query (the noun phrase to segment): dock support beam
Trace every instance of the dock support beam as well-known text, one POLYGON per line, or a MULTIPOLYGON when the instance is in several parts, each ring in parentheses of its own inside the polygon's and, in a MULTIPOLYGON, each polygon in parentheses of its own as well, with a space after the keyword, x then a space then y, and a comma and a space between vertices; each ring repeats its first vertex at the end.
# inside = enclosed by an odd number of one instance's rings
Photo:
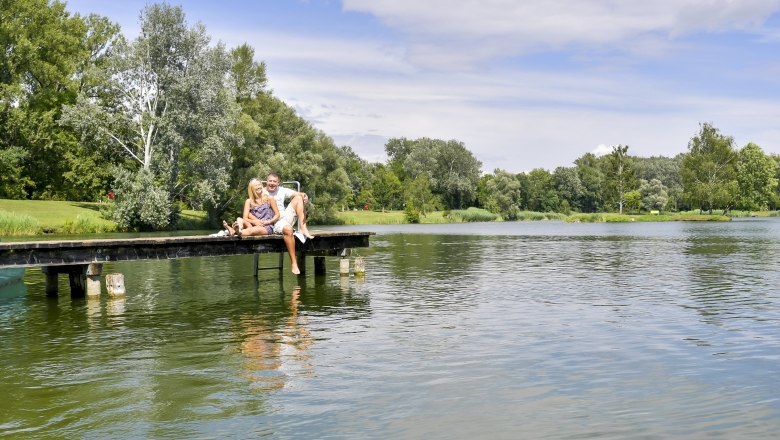
POLYGON ((314 270, 315 276, 321 276, 326 274, 326 262, 325 257, 319 256, 315 256, 314 259, 314 270))

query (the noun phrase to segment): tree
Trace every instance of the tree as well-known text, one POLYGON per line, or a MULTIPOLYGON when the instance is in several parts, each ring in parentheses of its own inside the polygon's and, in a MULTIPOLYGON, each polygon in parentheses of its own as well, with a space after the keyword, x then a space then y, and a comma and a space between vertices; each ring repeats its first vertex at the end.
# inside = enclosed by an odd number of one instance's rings
POLYGON ((91 76, 97 79, 93 86, 84 88, 79 94, 76 104, 65 108, 63 119, 82 135, 82 140, 86 145, 101 146, 105 154, 122 155, 122 168, 152 173, 154 185, 162 186, 168 195, 168 205, 176 198, 187 200, 194 208, 207 210, 212 217, 216 215, 229 186, 232 147, 240 141, 234 129, 238 117, 234 93, 225 80, 231 72, 232 60, 222 44, 209 47, 209 39, 202 25, 188 26, 182 8, 163 4, 147 6, 141 14, 141 35, 130 44, 121 38, 109 49, 105 65, 96 66, 91 76))
POLYGON ((639 211, 642 205, 642 199, 641 194, 639 190, 633 190, 625 192, 624 197, 625 209, 630 212, 635 212, 639 211))
POLYGON ((655 179, 659 180, 661 185, 664 187, 670 204, 669 209, 675 210, 679 209, 678 202, 679 204, 683 191, 683 187, 680 168, 684 154, 679 154, 672 158, 660 156, 654 156, 646 158, 636 157, 633 158, 633 164, 637 178, 651 183, 655 179))
MULTIPOLYGON (((106 19, 92 15, 85 19, 67 12, 63 2, 40 0, 2 1, 0 8, 0 134, 0 151, 10 150, 4 154, 18 158, 24 155, 24 162, 15 167, 13 178, 2 179, 1 185, 12 184, 13 188, 0 188, 0 192, 20 198, 63 198, 67 196, 74 200, 90 200, 98 189, 93 187, 79 188, 78 184, 87 179, 72 180, 69 171, 83 159, 74 136, 68 128, 59 125, 61 105, 73 103, 84 78, 82 71, 99 60, 102 48, 118 33, 118 27, 106 19)), ((81 170, 83 178, 85 172, 94 174, 94 170, 81 170)), ((107 186, 105 181, 98 186, 107 186)))
POLYGON ((405 196, 405 207, 408 212, 416 211, 425 216, 431 211, 436 210, 440 205, 437 197, 432 192, 427 174, 420 174, 408 184, 404 192, 405 196))
POLYGON ((526 174, 527 178, 526 197, 527 203, 526 208, 532 211, 547 212, 555 211, 559 205, 558 195, 553 187, 552 176, 548 171, 541 168, 537 168, 526 174))
POLYGON ((385 147, 389 159, 388 164, 391 170, 403 181, 414 179, 423 174, 427 175, 433 192, 441 197, 446 207, 453 209, 460 209, 469 205, 474 202, 476 198, 481 164, 466 147, 463 143, 455 140, 445 141, 439 139, 423 138, 412 140, 401 138, 389 139, 385 147))
POLYGON ((372 186, 374 195, 376 202, 383 211, 386 209, 400 209, 403 202, 403 188, 401 183, 397 176, 389 168, 380 165, 377 168, 372 186))
POLYGON ((773 159, 765 154, 759 146, 753 143, 749 143, 739 151, 736 166, 740 205, 743 209, 752 210, 765 209, 769 204, 777 190, 778 180, 775 176, 777 172, 777 165, 773 159))
POLYGON ((603 193, 604 183, 604 176, 600 166, 601 160, 591 153, 587 153, 575 161, 577 173, 584 188, 581 204, 581 208, 583 212, 597 212, 602 209, 604 197, 603 193))
POLYGON ((557 167, 554 171, 552 176, 553 180, 553 186, 563 206, 564 202, 570 209, 578 210, 582 210, 582 199, 585 193, 585 188, 582 183, 575 167, 557 167))
POLYGON ((618 207, 618 212, 622 215, 625 202, 625 196, 627 192, 636 188, 636 181, 632 166, 632 161, 628 154, 628 146, 616 145, 612 147, 612 151, 606 158, 606 170, 605 174, 606 180, 607 199, 618 207))
POLYGON ((698 134, 691 138, 688 147, 688 153, 684 156, 681 169, 682 178, 684 186, 684 195, 691 201, 692 205, 706 210, 710 213, 716 208, 730 209, 736 198, 738 191, 738 185, 736 179, 736 164, 737 154, 733 147, 734 142, 733 138, 723 135, 709 123, 702 123, 698 134))
POLYGON ((647 210, 663 210, 667 205, 669 201, 668 193, 666 188, 659 179, 653 179, 649 181, 640 178, 639 194, 640 192, 642 207, 647 210))
POLYGON ((486 181, 486 199, 485 208, 491 212, 498 214, 505 220, 518 220, 520 211, 519 205, 520 197, 520 183, 513 174, 500 169, 496 169, 493 174, 492 178, 486 181))

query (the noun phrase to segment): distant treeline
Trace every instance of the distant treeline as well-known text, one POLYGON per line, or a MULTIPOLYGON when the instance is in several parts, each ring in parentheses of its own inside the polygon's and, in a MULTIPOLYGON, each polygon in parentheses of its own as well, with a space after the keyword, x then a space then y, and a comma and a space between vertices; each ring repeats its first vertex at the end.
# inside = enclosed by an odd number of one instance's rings
POLYGON ((188 25, 183 8, 166 4, 149 4, 141 13, 141 34, 128 42, 117 25, 98 15, 81 16, 67 11, 64 2, 41 0, 6 1, 0 26, 0 152, 0 198, 89 201, 113 199, 107 214, 124 229, 164 229, 176 224, 182 208, 204 210, 215 223, 228 212, 239 212, 248 179, 276 170, 285 179, 298 180, 313 199, 312 222, 333 221, 336 209, 406 210, 410 220, 431 210, 482 207, 511 221, 523 211, 572 212, 703 209, 776 209, 777 201, 778 156, 768 156, 754 143, 737 150, 732 139, 705 122, 689 143, 689 152, 673 157, 630 157, 627 146, 614 146, 611 154, 600 157, 587 153, 574 161, 574 166, 516 174, 499 169, 483 176, 480 163, 462 142, 455 140, 394 138, 386 143, 387 163, 369 163, 305 121, 268 89, 265 63, 255 61, 254 49, 247 45, 231 48, 212 42, 203 25, 188 25))

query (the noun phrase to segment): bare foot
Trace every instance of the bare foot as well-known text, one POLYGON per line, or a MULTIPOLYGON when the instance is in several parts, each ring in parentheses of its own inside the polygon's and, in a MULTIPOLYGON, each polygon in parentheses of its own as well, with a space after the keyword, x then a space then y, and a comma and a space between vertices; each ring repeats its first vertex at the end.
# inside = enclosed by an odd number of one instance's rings
POLYGON ((235 229, 226 223, 227 222, 223 220, 223 226, 228 232, 228 236, 233 236, 237 233, 235 233, 235 229))
POLYGON ((291 268, 293 274, 298 275, 300 274, 300 271, 297 265, 296 265, 291 268))
POLYGON ((304 226, 299 229, 301 233, 303 233, 306 238, 310 239, 314 238, 314 236, 310 234, 307 228, 307 227, 304 226))

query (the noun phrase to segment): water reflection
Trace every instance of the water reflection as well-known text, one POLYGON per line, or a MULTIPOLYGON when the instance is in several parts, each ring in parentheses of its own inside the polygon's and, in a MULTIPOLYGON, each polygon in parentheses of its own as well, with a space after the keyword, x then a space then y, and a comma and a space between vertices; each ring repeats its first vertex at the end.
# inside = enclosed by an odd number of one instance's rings
POLYGON ((306 326, 308 322, 306 315, 299 315, 301 287, 295 285, 289 299, 289 315, 278 323, 263 314, 245 314, 240 317, 241 337, 240 352, 246 357, 241 375, 252 383, 252 387, 261 391, 279 390, 290 384, 294 378, 309 378, 313 376, 314 369, 311 363, 309 350, 314 342, 310 332, 306 326))

